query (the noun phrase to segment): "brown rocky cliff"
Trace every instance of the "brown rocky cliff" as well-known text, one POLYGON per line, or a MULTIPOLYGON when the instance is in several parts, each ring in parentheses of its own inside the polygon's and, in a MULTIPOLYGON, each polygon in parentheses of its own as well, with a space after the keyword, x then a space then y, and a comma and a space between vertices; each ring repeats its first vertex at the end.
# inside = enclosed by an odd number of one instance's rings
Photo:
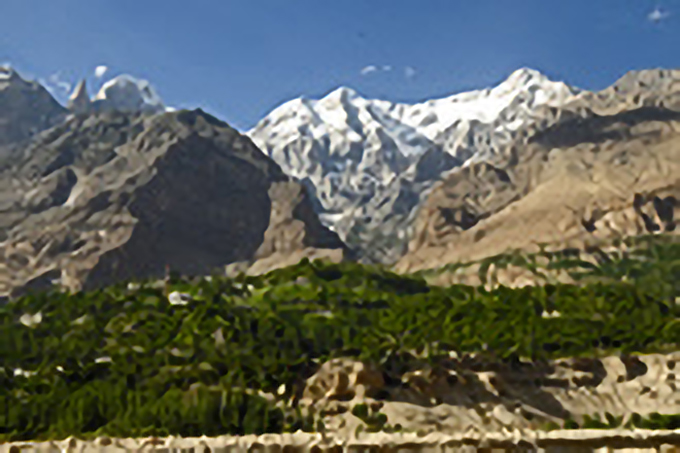
POLYGON ((419 210, 408 252, 396 265, 397 270, 406 271, 440 267, 446 264, 479 259, 515 249, 536 250, 539 243, 555 249, 605 243, 614 239, 638 234, 675 231, 676 211, 680 197, 680 182, 676 177, 680 164, 680 71, 644 71, 629 74, 611 87, 599 93, 587 93, 552 116, 556 121, 539 130, 518 131, 515 141, 489 161, 476 163, 453 171, 434 188, 419 210))
POLYGON ((0 199, 4 199, 8 208, 0 213, 0 232, 7 238, 0 246, 0 293, 15 290, 28 282, 39 282, 38 287, 56 276, 70 289, 92 288, 122 280, 163 276, 166 266, 183 274, 195 275, 206 274, 235 262, 255 263, 276 253, 289 254, 302 250, 331 249, 340 260, 346 248, 339 238, 320 224, 301 185, 288 177, 246 137, 201 110, 168 113, 153 116, 113 113, 79 116, 40 135, 26 147, 18 146, 12 149, 12 165, 4 169, 4 181, 10 172, 16 182, 0 184, 0 199))

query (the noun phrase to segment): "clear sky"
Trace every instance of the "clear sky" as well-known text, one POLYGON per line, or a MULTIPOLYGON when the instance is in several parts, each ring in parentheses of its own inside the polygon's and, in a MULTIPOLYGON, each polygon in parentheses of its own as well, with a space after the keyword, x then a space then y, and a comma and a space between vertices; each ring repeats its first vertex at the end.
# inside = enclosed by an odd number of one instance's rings
POLYGON ((0 0, 0 63, 10 63, 27 77, 45 80, 56 92, 86 75, 93 83, 95 66, 104 65, 109 68, 103 79, 123 73, 150 80, 167 104, 178 108, 202 108, 244 131, 281 103, 299 96, 320 97, 338 86, 350 86, 366 97, 411 102, 497 84, 516 69, 527 66, 581 88, 602 89, 631 69, 680 67, 680 0, 324 0, 0 0))

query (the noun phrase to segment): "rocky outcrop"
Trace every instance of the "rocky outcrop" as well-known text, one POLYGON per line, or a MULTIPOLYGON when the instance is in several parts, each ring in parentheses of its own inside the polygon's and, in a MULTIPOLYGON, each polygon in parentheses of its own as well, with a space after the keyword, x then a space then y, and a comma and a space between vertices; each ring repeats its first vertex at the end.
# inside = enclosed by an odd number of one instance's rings
POLYGON ((46 89, 36 82, 24 80, 17 72, 10 67, 0 65, 0 147, 7 144, 28 139, 39 132, 57 124, 66 117, 66 110, 56 102, 46 89))
POLYGON ((314 376, 309 379, 303 393, 303 399, 312 404, 325 403, 332 401, 348 401, 357 398, 361 399, 365 397, 375 396, 385 385, 382 373, 379 369, 369 364, 345 358, 340 358, 324 363, 314 376))
POLYGON ((68 105, 68 109, 72 112, 78 114, 85 113, 89 111, 91 107, 91 103, 89 95, 87 91, 86 81, 84 79, 79 82, 69 99, 68 105))
POLYGON ((404 431, 425 434, 480 433, 494 434, 510 431, 535 433, 546 430, 549 424, 561 426, 569 419, 582 426, 587 418, 600 417, 601 421, 616 416, 623 427, 635 415, 647 417, 652 413, 675 414, 680 411, 675 366, 679 358, 677 353, 665 354, 627 355, 592 358, 575 358, 531 362, 527 360, 502 361, 473 355, 458 356, 452 353, 449 358, 432 363, 417 360, 403 361, 399 367, 381 368, 351 359, 335 359, 324 364, 307 380, 299 406, 322 416, 328 434, 351 437, 363 423, 354 408, 361 403, 373 414, 382 413, 387 418, 383 427, 400 425, 404 431))
POLYGON ((680 167, 680 71, 643 71, 628 74, 611 87, 599 93, 584 92, 552 114, 550 121, 540 127, 524 128, 508 146, 497 148, 491 158, 455 169, 435 187, 420 207, 414 222, 408 253, 397 263, 397 270, 406 271, 440 267, 451 262, 474 260, 515 249, 536 250, 539 243, 557 249, 609 243, 614 239, 648 233, 676 232, 676 206, 680 191, 680 184, 675 175, 680 167))
POLYGON ((224 123, 199 110, 153 115, 115 111, 75 116, 26 143, 8 148, 0 175, 0 237, 0 293, 19 293, 25 284, 41 287, 55 280, 72 290, 98 287, 122 280, 163 276, 166 266, 186 275, 207 274, 235 262, 256 263, 272 256, 326 250, 337 259, 342 259, 345 247, 338 237, 320 224, 301 185, 293 181, 249 140, 224 123))

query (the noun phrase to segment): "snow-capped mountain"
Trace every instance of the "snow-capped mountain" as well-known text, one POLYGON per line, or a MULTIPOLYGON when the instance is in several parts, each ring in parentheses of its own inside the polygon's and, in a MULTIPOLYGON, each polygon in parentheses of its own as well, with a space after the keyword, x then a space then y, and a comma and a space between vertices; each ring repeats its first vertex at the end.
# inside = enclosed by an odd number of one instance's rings
POLYGON ((104 84, 94 98, 94 103, 101 102, 119 110, 130 110, 155 112, 164 111, 165 107, 160 97, 148 81, 142 79, 138 79, 126 74, 115 77, 104 84))
MULTIPOLYGON (((324 224, 333 229, 350 245, 363 252, 368 259, 389 262, 401 255, 408 239, 410 223, 431 186, 449 171, 473 161, 489 159, 518 135, 553 124, 563 112, 561 107, 580 95, 579 91, 530 69, 520 69, 494 88, 471 91, 415 104, 407 104, 366 98, 350 88, 340 87, 318 101, 303 97, 287 102, 274 110, 247 133, 257 146, 277 162, 286 173, 302 181, 314 197, 313 204, 324 224)), ((67 105, 72 114, 108 110, 139 111, 154 113, 169 110, 148 81, 122 75, 106 81, 94 97, 89 96, 85 80, 78 84, 67 105)), ((4 78, 9 80, 10 72, 6 71, 4 78)))
POLYGON ((166 108, 158 94, 148 81, 124 74, 116 77, 104 83, 94 98, 90 98, 87 90, 86 81, 82 80, 76 87, 70 97, 68 105, 70 110, 76 113, 110 110, 157 113, 172 109, 166 108))
POLYGON ((561 82, 552 81, 537 71, 525 68, 516 71, 496 87, 457 94, 448 97, 415 104, 406 104, 365 98, 349 88, 341 87, 319 100, 300 98, 287 102, 274 110, 247 133, 257 145, 278 163, 289 174, 303 180, 316 195, 322 220, 352 245, 358 245, 365 250, 382 250, 375 259, 386 260, 387 249, 397 247, 402 241, 395 236, 408 220, 430 186, 445 172, 470 160, 483 159, 511 140, 519 129, 535 124, 546 128, 551 121, 545 110, 563 105, 578 95, 579 91, 561 82), (369 245, 363 243, 369 236, 374 242, 376 227, 386 236, 385 243, 369 245))

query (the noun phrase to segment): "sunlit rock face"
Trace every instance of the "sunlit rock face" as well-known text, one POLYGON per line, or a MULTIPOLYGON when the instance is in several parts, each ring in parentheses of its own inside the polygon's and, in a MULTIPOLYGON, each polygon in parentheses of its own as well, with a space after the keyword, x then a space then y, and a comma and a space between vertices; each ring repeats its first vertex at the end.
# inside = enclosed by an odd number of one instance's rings
POLYGON ((440 267, 453 262, 476 260, 513 250, 538 251, 539 246, 555 250, 574 248, 584 250, 594 246, 607 246, 617 239, 650 234, 677 234, 680 187, 676 176, 680 168, 680 70, 648 70, 628 73, 609 88, 596 93, 583 91, 558 108, 536 109, 545 116, 540 123, 522 127, 513 139, 481 159, 470 160, 441 179, 422 203, 412 224, 408 253, 399 260, 397 268, 406 271, 440 267))
POLYGON ((6 147, 0 175, 0 238, 0 295, 16 295, 27 289, 41 290, 56 282, 73 290, 95 288, 124 280, 162 277, 167 267, 186 275, 207 275, 232 263, 258 264, 263 269, 278 265, 274 256, 314 256, 316 252, 328 251, 338 259, 342 259, 345 248, 339 238, 320 223, 304 187, 283 173, 280 167, 256 147, 252 141, 224 123, 200 110, 171 112, 153 115, 113 110, 85 115, 76 115, 28 140, 6 147))

